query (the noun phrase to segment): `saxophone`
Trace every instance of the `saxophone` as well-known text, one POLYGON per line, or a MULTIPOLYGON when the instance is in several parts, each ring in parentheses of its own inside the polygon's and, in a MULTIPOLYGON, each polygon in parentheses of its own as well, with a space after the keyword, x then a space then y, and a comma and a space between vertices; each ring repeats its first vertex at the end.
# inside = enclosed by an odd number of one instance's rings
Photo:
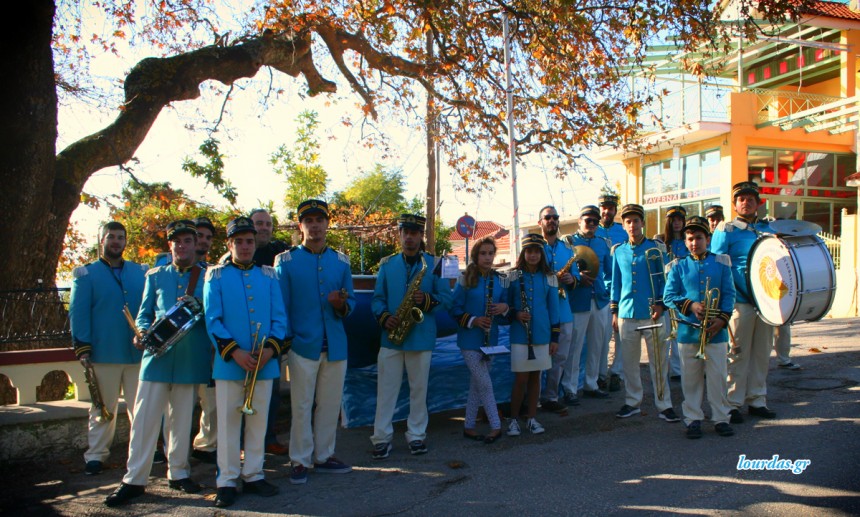
POLYGON ((82 362, 85 370, 85 377, 91 398, 93 407, 101 413, 95 417, 96 422, 103 423, 113 420, 113 414, 107 408, 104 402, 97 379, 94 367, 91 361, 88 358, 82 362))
POLYGON ((574 254, 567 262, 563 267, 556 272, 556 276, 557 276, 559 280, 558 294, 561 300, 567 299, 567 296, 564 284, 561 283, 561 278, 564 274, 569 272, 571 267, 576 262, 577 256, 574 252, 574 254))
POLYGON ((424 314, 415 304, 413 300, 414 293, 418 291, 427 267, 426 261, 422 255, 422 267, 410 284, 394 316, 398 318, 399 322, 398 326, 388 332, 388 338, 391 343, 395 345, 402 345, 408 334, 416 324, 421 323, 424 319, 424 314))

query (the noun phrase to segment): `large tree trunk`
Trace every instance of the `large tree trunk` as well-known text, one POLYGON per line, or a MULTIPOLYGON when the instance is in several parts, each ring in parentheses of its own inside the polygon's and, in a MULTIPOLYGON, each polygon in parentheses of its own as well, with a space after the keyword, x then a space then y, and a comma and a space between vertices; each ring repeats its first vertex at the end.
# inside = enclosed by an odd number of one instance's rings
MULTIPOLYGON (((54 4, 51 0, 30 0, 17 6, 24 11, 14 16, 6 16, 3 30, 4 50, 0 55, 0 69, 7 71, 4 81, 4 95, 0 97, 0 180, 0 213, 4 218, 0 228, 0 290, 38 287, 37 280, 42 279, 45 285, 52 285, 69 218, 58 218, 54 205, 54 172, 57 131, 57 105, 51 45, 54 4)), ((79 193, 66 203, 79 201, 79 193)))

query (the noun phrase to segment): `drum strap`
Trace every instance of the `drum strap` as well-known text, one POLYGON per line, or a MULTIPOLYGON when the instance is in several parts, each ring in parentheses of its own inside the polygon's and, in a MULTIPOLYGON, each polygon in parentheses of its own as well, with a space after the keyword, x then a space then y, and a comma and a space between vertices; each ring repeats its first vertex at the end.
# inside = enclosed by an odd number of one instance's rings
POLYGON ((188 296, 193 297, 196 286, 202 270, 201 266, 195 265, 191 268, 190 280, 185 293, 188 296))

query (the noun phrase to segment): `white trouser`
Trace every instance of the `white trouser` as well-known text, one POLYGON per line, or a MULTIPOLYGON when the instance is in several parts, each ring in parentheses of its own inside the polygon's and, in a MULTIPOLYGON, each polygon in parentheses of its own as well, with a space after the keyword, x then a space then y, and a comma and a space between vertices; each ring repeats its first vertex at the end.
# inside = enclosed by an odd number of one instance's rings
POLYGON ((608 342, 605 336, 607 315, 611 316, 608 304, 602 308, 598 308, 596 303, 592 298, 591 310, 578 313, 574 313, 574 324, 575 332, 581 332, 587 344, 586 349, 586 361, 585 390, 593 391, 598 389, 597 384, 598 379, 605 370, 600 369, 601 364, 608 356, 608 342))
POLYGON ((216 406, 218 426, 218 443, 217 454, 218 472, 216 481, 217 487, 236 487, 240 476, 245 482, 253 482, 264 478, 263 468, 264 458, 264 442, 273 380, 257 380, 251 405, 256 412, 254 415, 245 415, 237 409, 243 407, 246 396, 243 381, 234 381, 217 379, 216 384, 216 406), (240 446, 240 436, 243 416, 245 421, 244 430, 244 446, 240 446), (245 450, 244 464, 240 459, 240 448, 245 450))
MULTIPOLYGON (((557 352, 551 358, 551 368, 547 371, 546 385, 541 398, 554 401, 558 399, 559 383, 564 382, 566 393, 576 394, 576 382, 573 383, 573 389, 567 386, 572 375, 578 375, 579 365, 579 356, 582 344, 580 339, 578 350, 574 341, 576 334, 573 321, 560 324, 560 331, 557 352), (575 354, 575 366, 570 366, 575 354)), ((566 299, 560 301, 567 304, 566 299)))
POLYGON ((292 464, 300 464, 309 468, 315 463, 323 463, 334 454, 335 450, 337 428, 347 364, 346 360, 328 361, 327 353, 322 353, 318 361, 307 359, 290 350, 288 357, 290 368, 290 395, 292 416, 289 451, 292 464))
POLYGON ((121 392, 125 401, 129 423, 133 425, 133 414, 139 374, 140 364, 123 364, 93 363, 99 387, 105 407, 115 416, 108 422, 97 422, 96 418, 102 413, 91 405, 89 409, 88 434, 88 443, 89 447, 83 456, 86 462, 95 460, 102 462, 106 461, 110 453, 109 449, 113 442, 116 430, 118 401, 121 392))
POLYGON ((755 407, 766 407, 766 383, 771 349, 773 345, 773 327, 767 324, 758 316, 753 305, 745 303, 736 303, 729 325, 734 335, 736 348, 729 354, 728 379, 728 401, 733 408, 739 408, 745 403, 755 407))
POLYGON ((791 324, 785 324, 774 329, 774 346, 777 358, 777 363, 780 365, 784 365, 790 363, 791 331, 791 324))
POLYGON ((165 426, 165 436, 168 442, 165 446, 168 463, 168 480, 178 480, 190 477, 189 452, 194 399, 195 384, 178 384, 144 381, 140 381, 134 405, 135 418, 131 428, 126 474, 123 478, 123 483, 135 485, 146 485, 150 472, 163 415, 165 426))
POLYGON ((652 319, 630 319, 618 318, 620 338, 626 394, 625 404, 634 407, 639 407, 643 398, 643 390, 640 373, 641 339, 645 339, 655 404, 659 412, 671 408, 672 404, 668 378, 668 351, 663 340, 663 335, 660 329, 637 331, 637 327, 655 324, 652 319), (656 332, 659 348, 661 369, 659 376, 662 380, 663 390, 663 400, 658 397, 657 371, 655 367, 655 361, 658 357, 654 349, 654 336, 656 332))
POLYGON ((601 362, 601 372, 608 371, 610 375, 619 375, 622 379, 624 375, 623 362, 623 355, 621 352, 621 339, 619 333, 612 328, 612 315, 610 311, 608 318, 606 334, 604 338, 607 344, 607 359, 601 362), (613 360, 611 364, 611 367, 607 368, 608 364, 608 358, 609 342, 611 338, 614 344, 613 349, 613 360))
POLYGON ((378 372, 377 403, 374 424, 374 432, 371 438, 373 444, 391 442, 393 435, 392 421, 402 381, 405 366, 409 388, 409 397, 410 405, 406 435, 407 442, 425 439, 428 421, 427 396, 429 373, 432 351, 401 351, 382 347, 379 352, 377 366, 378 372))
POLYGON ((730 407, 727 398, 727 342, 708 343, 705 348, 705 360, 695 357, 699 350, 699 343, 680 343, 682 370, 682 388, 684 396, 682 407, 685 424, 689 425, 693 421, 704 420, 704 413, 702 409, 703 392, 706 386, 708 400, 711 410, 711 420, 715 423, 728 423, 730 407))
POLYGON ((193 441, 193 445, 194 449, 210 452, 216 450, 217 444, 217 425, 216 392, 215 387, 210 387, 206 384, 199 384, 197 389, 201 410, 199 425, 199 431, 193 441))

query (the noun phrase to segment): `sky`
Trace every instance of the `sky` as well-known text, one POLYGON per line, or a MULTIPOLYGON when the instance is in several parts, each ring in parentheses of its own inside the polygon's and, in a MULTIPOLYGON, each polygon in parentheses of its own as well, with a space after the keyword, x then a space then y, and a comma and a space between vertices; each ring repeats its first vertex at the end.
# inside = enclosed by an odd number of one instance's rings
MULTIPOLYGON (((237 82, 218 132, 214 134, 225 157, 225 175, 238 191, 238 206, 247 212, 272 200, 281 221, 287 217, 281 200, 286 187, 284 178, 273 171, 268 157, 282 144, 290 145, 296 140, 297 116, 302 110, 316 110, 320 116, 319 136, 322 164, 329 176, 329 193, 342 189, 355 177, 380 162, 387 168, 400 168, 405 176, 407 198, 426 196, 427 174, 425 133, 419 128, 411 128, 380 120, 377 126, 390 137, 390 157, 385 158, 380 150, 362 146, 360 125, 348 127, 341 124, 341 116, 348 112, 354 121, 361 119, 357 105, 360 101, 337 76, 329 74, 328 78, 339 82, 339 93, 311 98, 301 95, 306 86, 302 77, 295 79, 275 72, 273 86, 284 89, 282 96, 269 96, 264 105, 260 89, 268 90, 270 73, 263 68, 254 79, 237 82)), ((197 100, 176 103, 162 111, 147 137, 135 154, 136 162, 127 164, 138 179, 148 182, 169 182, 194 199, 218 206, 228 205, 214 190, 181 170, 182 161, 187 156, 196 157, 197 148, 207 136, 222 107, 225 86, 213 82, 197 100)), ((539 155, 517 165, 520 226, 535 223, 541 206, 555 205, 563 217, 576 217, 581 206, 595 203, 606 174, 613 185, 619 172, 617 167, 592 166, 589 171, 590 181, 586 181, 577 174, 561 179, 553 177, 548 163, 539 155)), ((492 192, 468 193, 453 188, 453 178, 442 157, 440 216, 446 225, 453 225, 465 212, 480 220, 490 220, 512 228, 514 210, 511 179, 501 180, 492 192)), ((97 109, 84 103, 76 102, 60 106, 58 151, 78 139, 101 129, 112 121, 117 112, 114 107, 97 109)), ((110 55, 97 56, 90 64, 90 72, 97 81, 123 76, 139 60, 150 55, 144 50, 130 51, 122 50, 122 58, 110 55)), ((83 188, 86 193, 102 197, 118 194, 129 177, 114 166, 95 173, 83 188)), ((96 235, 99 224, 107 218, 107 209, 95 210, 81 205, 71 218, 87 236, 96 235)), ((121 101, 121 88, 115 82, 113 106, 121 101)))

